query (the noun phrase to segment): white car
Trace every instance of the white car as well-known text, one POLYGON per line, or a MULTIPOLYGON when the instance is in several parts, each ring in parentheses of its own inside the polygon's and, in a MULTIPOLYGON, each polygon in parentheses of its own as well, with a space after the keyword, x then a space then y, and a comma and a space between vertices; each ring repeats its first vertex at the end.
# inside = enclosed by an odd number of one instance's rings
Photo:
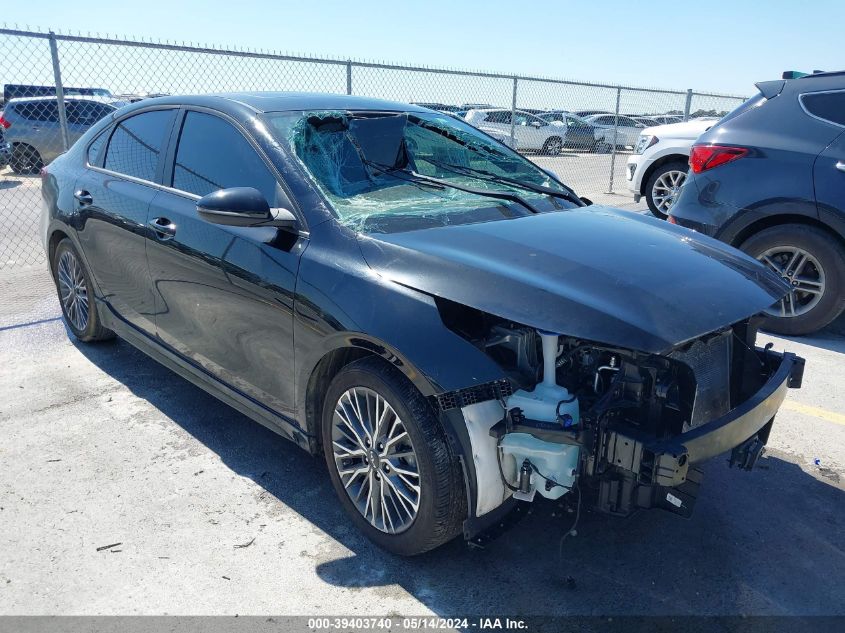
POLYGON ((644 196, 652 213, 659 218, 665 218, 677 198, 686 179, 690 149, 698 137, 717 122, 718 117, 694 119, 690 121, 646 128, 640 135, 635 147, 633 155, 628 159, 626 172, 627 188, 632 191, 637 202, 644 196))
POLYGON ((611 114, 597 114, 585 117, 585 120, 596 128, 594 133, 597 143, 597 152, 608 152, 613 149, 614 141, 617 148, 633 147, 637 142, 640 134, 646 126, 627 116, 611 114))
MULTIPOLYGON (((516 151, 535 150, 551 155, 559 155, 563 148, 566 136, 567 128, 558 122, 548 122, 532 114, 518 110, 513 113, 513 128, 516 151)), ((501 135, 506 135, 510 141, 512 114, 510 109, 472 109, 466 113, 465 120, 475 127, 501 140, 501 135)))

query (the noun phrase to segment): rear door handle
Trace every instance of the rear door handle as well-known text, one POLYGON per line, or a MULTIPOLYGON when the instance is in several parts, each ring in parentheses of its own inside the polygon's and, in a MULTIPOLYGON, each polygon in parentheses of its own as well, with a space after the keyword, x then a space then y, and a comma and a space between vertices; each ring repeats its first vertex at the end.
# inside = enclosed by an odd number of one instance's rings
POLYGON ((85 190, 78 190, 74 193, 74 197, 78 202, 82 206, 88 206, 93 204, 93 198, 91 194, 85 190))
POLYGON ((845 172, 845 162, 844 162, 840 160, 835 165, 836 169, 845 172))
POLYGON ((156 238, 163 240, 168 240, 175 236, 176 230, 176 225, 166 218, 162 217, 159 217, 149 221, 149 225, 153 230, 156 238))

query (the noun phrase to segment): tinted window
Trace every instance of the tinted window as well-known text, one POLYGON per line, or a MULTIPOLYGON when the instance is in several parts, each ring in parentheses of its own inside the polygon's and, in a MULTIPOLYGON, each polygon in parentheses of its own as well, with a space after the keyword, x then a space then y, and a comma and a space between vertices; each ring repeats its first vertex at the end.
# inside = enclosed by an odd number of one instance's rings
POLYGON ((595 122, 602 125, 613 125, 615 120, 614 116, 604 116, 596 118, 595 122))
POLYGON ((246 138, 228 122, 216 116, 195 112, 188 112, 182 130, 177 151, 173 174, 173 188, 203 196, 216 190, 231 187, 252 187, 262 192, 272 207, 276 202, 276 181, 269 169, 246 138))
POLYGON ((124 120, 115 128, 107 147, 104 167, 112 171, 150 181, 154 180, 159 157, 171 128, 176 110, 159 110, 143 113, 124 120))
POLYGON ((89 164, 96 165, 101 151, 105 144, 105 142, 108 138, 108 130, 107 130, 100 133, 92 143, 88 146, 87 160, 89 164))
POLYGON ((114 111, 114 107, 99 103, 87 101, 70 101, 65 104, 67 120, 69 124, 92 125, 109 113, 114 111))
POLYGON ((14 105, 14 111, 24 118, 32 121, 51 122, 58 122, 58 109, 56 101, 46 101, 30 101, 19 103, 14 105))
POLYGON ((833 92, 829 93, 815 93, 805 94, 801 96, 801 101, 808 112, 815 116, 840 125, 845 125, 845 92, 833 92))
POLYGON ((510 124, 511 120, 511 111, 495 111, 493 112, 488 112, 486 115, 486 122, 493 123, 506 124, 510 124))

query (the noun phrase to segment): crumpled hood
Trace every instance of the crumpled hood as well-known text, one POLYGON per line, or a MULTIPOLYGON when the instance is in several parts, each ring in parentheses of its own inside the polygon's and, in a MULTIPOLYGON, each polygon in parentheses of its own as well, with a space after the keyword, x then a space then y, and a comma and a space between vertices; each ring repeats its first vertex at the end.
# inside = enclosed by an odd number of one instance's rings
POLYGON ((773 273, 742 253, 715 240, 659 220, 606 207, 592 206, 571 210, 477 224, 447 226, 393 234, 362 235, 359 240, 365 260, 377 274, 409 287, 539 329, 651 353, 665 353, 675 346, 758 313, 781 298, 789 289, 773 273))

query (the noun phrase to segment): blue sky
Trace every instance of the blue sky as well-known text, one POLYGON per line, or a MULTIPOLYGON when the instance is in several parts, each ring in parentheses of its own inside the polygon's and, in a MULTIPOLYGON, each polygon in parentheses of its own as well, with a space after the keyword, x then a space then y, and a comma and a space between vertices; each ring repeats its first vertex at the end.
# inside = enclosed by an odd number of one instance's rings
POLYGON ((293 53, 540 75, 596 82, 680 89, 690 88, 744 95, 752 94, 754 81, 777 78, 784 69, 845 68, 845 59, 840 55, 845 12, 843 0, 779 1, 709 0, 705 3, 678 0, 649 2, 569 0, 520 2, 497 0, 482 2, 429 0, 394 2, 320 0, 316 2, 189 0, 147 0, 132 3, 40 0, 35 12, 28 3, 4 3, 3 18, 8 26, 33 27, 258 48, 293 53))

